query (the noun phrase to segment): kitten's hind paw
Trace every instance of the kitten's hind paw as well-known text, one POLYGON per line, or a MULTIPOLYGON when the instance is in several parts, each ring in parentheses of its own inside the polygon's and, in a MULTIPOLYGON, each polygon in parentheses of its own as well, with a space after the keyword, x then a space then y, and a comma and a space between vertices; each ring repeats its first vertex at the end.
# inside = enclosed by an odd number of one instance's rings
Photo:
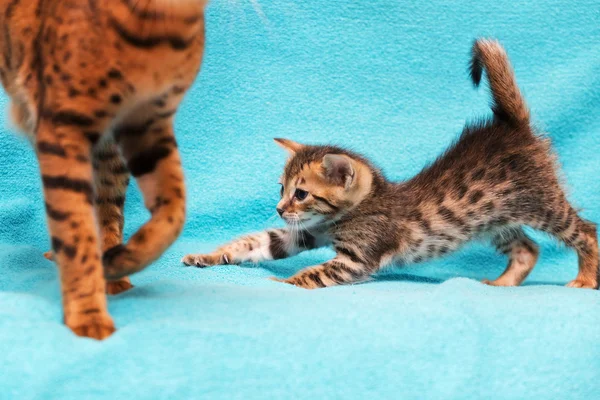
POLYGON ((225 253, 221 254, 213 253, 205 255, 199 254, 195 255, 193 254, 187 255, 181 260, 184 265, 191 266, 195 266, 201 268, 218 265, 224 265, 231 264, 232 257, 225 253))

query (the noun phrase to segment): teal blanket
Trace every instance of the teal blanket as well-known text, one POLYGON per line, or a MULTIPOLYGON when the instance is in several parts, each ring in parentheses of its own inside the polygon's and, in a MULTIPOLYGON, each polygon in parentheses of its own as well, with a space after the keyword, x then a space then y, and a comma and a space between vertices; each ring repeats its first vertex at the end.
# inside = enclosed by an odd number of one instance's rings
MULTIPOLYGON (((214 0, 207 12, 207 50, 202 72, 175 120, 189 191, 189 218, 181 239, 155 264, 132 278, 135 289, 110 298, 110 309, 119 330, 104 343, 75 337, 63 324, 56 267, 41 256, 49 247, 37 164, 30 146, 9 127, 6 115, 0 116, 0 379, 0 399, 492 399, 592 399, 600 397, 600 292, 563 287, 577 272, 575 253, 538 234, 542 249, 539 263, 522 288, 494 288, 478 281, 499 276, 507 261, 485 243, 473 244, 444 259, 385 272, 360 285, 307 291, 266 279, 271 276, 284 277, 333 255, 329 250, 318 250, 277 262, 203 269, 183 267, 178 260, 186 253, 206 251, 241 234, 279 224, 274 214, 279 192, 277 181, 286 156, 272 141, 272 137, 345 145, 372 158, 393 179, 405 179, 416 173, 455 139, 467 121, 490 115, 487 89, 473 90, 466 73, 471 42, 480 35, 498 38, 506 47, 537 126, 548 133, 559 156, 571 201, 591 220, 600 223, 600 5, 597 0, 476 1, 214 0)), ((126 203, 126 232, 129 236, 149 216, 133 183, 126 203)))

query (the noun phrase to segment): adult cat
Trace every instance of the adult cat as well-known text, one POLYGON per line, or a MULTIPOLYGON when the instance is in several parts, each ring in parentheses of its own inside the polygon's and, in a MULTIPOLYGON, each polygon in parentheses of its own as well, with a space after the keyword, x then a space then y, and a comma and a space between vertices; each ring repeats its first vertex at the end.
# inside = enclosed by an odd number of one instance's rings
POLYGON ((205 0, 87 0, 0 0, 0 79, 12 102, 12 119, 34 141, 40 167, 53 252, 59 267, 65 323, 78 335, 99 339, 107 337, 116 329, 107 311, 106 290, 113 293, 131 287, 126 276, 140 270, 161 255, 180 233, 185 219, 185 191, 183 175, 173 130, 173 119, 183 95, 192 83, 200 68, 204 45, 204 16, 205 0), (121 244, 122 238, 124 196, 130 174, 136 178, 152 216, 125 245, 121 244))

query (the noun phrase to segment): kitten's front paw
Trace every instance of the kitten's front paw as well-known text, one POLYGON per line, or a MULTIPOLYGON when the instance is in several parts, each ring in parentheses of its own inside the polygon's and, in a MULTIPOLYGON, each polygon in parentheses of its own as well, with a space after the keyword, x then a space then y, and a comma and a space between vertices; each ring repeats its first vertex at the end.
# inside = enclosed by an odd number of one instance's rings
POLYGON ((301 288, 308 289, 316 289, 322 287, 311 281, 307 281, 300 279, 294 278, 294 277, 286 279, 282 279, 274 277, 270 277, 269 279, 273 281, 284 283, 296 286, 301 288))
POLYGON ((188 266, 194 266, 202 268, 211 266, 220 265, 224 265, 231 264, 232 257, 225 253, 213 253, 204 255, 200 254, 195 255, 193 254, 187 255, 182 259, 182 263, 188 266))

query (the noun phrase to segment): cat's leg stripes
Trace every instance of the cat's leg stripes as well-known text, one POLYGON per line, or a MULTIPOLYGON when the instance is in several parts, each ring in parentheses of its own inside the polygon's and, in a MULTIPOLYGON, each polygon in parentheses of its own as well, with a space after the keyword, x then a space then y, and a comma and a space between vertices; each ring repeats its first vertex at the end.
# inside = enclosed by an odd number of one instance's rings
MULTIPOLYGON (((100 238, 101 248, 103 252, 122 243, 123 237, 124 216, 123 211, 127 187, 129 182, 130 174, 116 144, 110 140, 97 145, 94 150, 93 155, 95 202, 97 219, 100 231, 100 238)), ((133 287, 128 276, 114 281, 108 281, 106 289, 108 294, 118 294, 133 287)))
POLYGON ((95 220, 93 182, 91 156, 91 144, 85 129, 93 123, 75 113, 69 112, 61 112, 61 118, 42 117, 36 135, 36 148, 41 171, 48 223, 54 255, 58 265, 61 284, 64 315, 64 322, 78 335, 101 339, 110 335, 115 329, 112 319, 108 313, 102 264, 100 258, 101 252, 95 220))
POLYGON ((104 252, 103 261, 106 277, 111 280, 116 280, 139 271, 156 259, 168 248, 179 235, 183 227, 185 216, 185 191, 184 178, 179 154, 174 136, 172 121, 172 114, 147 116, 147 120, 138 120, 146 115, 136 112, 136 120, 125 122, 115 130, 115 139, 121 148, 131 174, 137 181, 143 195, 146 208, 150 211, 151 217, 130 239, 126 245, 117 245, 104 252))

